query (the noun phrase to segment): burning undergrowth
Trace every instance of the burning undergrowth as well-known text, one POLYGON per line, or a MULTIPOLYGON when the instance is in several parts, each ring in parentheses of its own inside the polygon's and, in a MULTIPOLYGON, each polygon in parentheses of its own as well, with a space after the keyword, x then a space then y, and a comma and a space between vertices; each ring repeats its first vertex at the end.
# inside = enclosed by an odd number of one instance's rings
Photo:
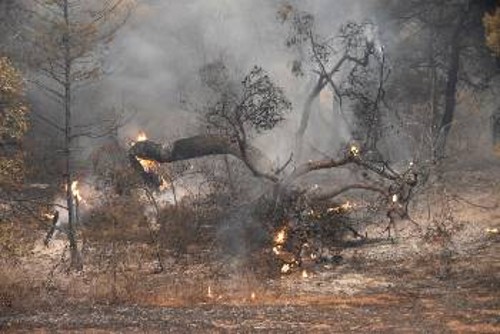
MULTIPOLYGON (((348 146, 340 159, 311 162, 296 167, 284 177, 253 170, 251 163, 228 142, 222 138, 209 136, 181 139, 166 147, 148 140, 144 133, 140 133, 131 143, 128 150, 120 148, 133 168, 124 168, 124 157, 105 165, 98 177, 91 180, 79 179, 73 184, 72 191, 77 208, 76 212, 83 241, 82 252, 108 259, 106 263, 111 263, 113 273, 119 268, 140 268, 144 262, 154 263, 153 273, 163 272, 171 265, 222 263, 217 271, 222 277, 249 273, 262 277, 276 277, 298 273, 307 279, 318 265, 336 265, 342 260, 341 253, 347 242, 361 242, 368 238, 363 228, 368 224, 390 219, 402 209, 405 198, 399 189, 407 184, 404 174, 377 168, 362 160, 362 150, 355 144, 348 146), (316 188, 301 188, 286 180, 290 177, 299 177, 312 170, 348 165, 364 167, 386 177, 388 182, 380 182, 376 187, 356 184, 354 188, 373 190, 371 195, 348 192, 343 188, 331 198, 316 197, 316 188), (214 159, 218 164, 202 169, 203 163, 191 159, 208 155, 231 155, 241 160, 232 165, 227 158, 214 159), (134 253, 134 248, 143 255, 135 260, 119 260, 130 252, 134 253), (184 181, 195 174, 194 181, 184 181), (246 192, 242 184, 252 190, 246 192)), ((64 224, 64 202, 60 204, 49 218, 64 224)), ((99 270, 110 270, 98 263, 99 270)), ((103 158, 109 160, 109 154, 103 154, 103 158)))
POLYGON ((274 273, 285 275, 300 271, 304 278, 308 277, 307 269, 320 264, 335 264, 341 261, 341 252, 346 240, 356 239, 361 240, 366 237, 357 230, 358 226, 352 216, 355 211, 364 209, 360 205, 348 200, 342 203, 325 201, 308 205, 296 199, 288 201, 288 206, 283 203, 279 205, 271 202, 259 215, 262 220, 269 222, 266 226, 267 234, 267 241, 265 254, 272 259, 274 273))
MULTIPOLYGON (((147 140, 143 135, 129 151, 129 157, 135 169, 141 174, 146 185, 155 188, 152 198, 165 189, 164 178, 160 175, 158 162, 170 163, 210 155, 232 155, 241 160, 250 171, 262 181, 272 181, 268 183, 252 181, 256 188, 260 188, 260 194, 234 197, 234 185, 213 187, 214 191, 201 195, 206 198, 227 192, 229 200, 224 209, 213 217, 211 225, 214 232, 212 251, 227 257, 233 271, 247 270, 267 275, 288 274, 312 265, 326 262, 333 263, 342 259, 339 254, 347 241, 364 241, 368 236, 362 231, 366 225, 388 220, 386 231, 390 233, 396 219, 407 218, 407 205, 417 181, 412 162, 409 168, 401 173, 396 171, 383 161, 365 161, 363 150, 355 143, 346 147, 341 158, 312 161, 296 167, 283 178, 260 171, 254 167, 253 160, 224 139, 216 136, 196 137, 181 139, 166 147, 147 140), (344 168, 349 165, 365 171, 362 177, 368 179, 330 191, 317 190, 318 186, 310 188, 291 187, 290 182, 312 171, 335 168, 344 168), (368 194, 357 196, 350 190, 367 190, 368 194), (374 178, 366 176, 368 172, 380 178, 377 182, 367 183, 374 178), (152 179, 160 180, 158 184, 150 183, 152 179)), ((199 235, 202 223, 196 218, 182 216, 177 205, 163 217, 163 235, 171 231, 180 238, 169 237, 167 243, 182 254, 196 239, 192 235, 199 235), (185 225, 171 224, 177 220, 183 220, 185 225), (181 233, 190 238, 181 237, 181 233)), ((287 168, 287 164, 282 168, 278 168, 278 174, 287 168)), ((194 216, 198 215, 199 207, 192 211, 194 216)), ((194 204, 188 199, 186 203, 194 204)), ((229 179, 231 174, 228 168, 229 179)))

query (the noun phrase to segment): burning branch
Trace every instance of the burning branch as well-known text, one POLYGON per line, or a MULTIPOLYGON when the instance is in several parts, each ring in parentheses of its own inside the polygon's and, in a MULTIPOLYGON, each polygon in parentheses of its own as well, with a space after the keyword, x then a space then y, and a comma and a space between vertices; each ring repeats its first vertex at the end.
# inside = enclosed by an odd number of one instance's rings
POLYGON ((353 162, 353 156, 349 155, 339 160, 332 159, 328 159, 315 161, 310 161, 298 167, 288 178, 290 183, 291 182, 298 178, 310 172, 324 169, 328 169, 343 166, 353 162))
POLYGON ((243 161, 247 167, 255 176, 264 178, 273 182, 278 182, 277 176, 260 171, 256 166, 264 157, 258 149, 251 147, 246 149, 244 156, 238 146, 223 137, 206 135, 207 136, 197 136, 180 139, 176 141, 170 146, 165 146, 149 140, 137 141, 129 150, 129 158, 134 169, 140 172, 144 179, 150 184, 157 185, 159 181, 152 180, 151 171, 145 169, 140 160, 153 161, 157 163, 168 163, 213 155, 231 155, 243 161))
MULTIPOLYGON (((291 174, 280 181, 277 175, 263 172, 256 167, 260 161, 264 159, 262 154, 255 148, 251 147, 242 152, 238 145, 221 136, 196 136, 177 140, 170 146, 166 146, 147 140, 144 134, 129 150, 129 157, 133 167, 139 171, 148 184, 160 187, 161 181, 154 172, 155 168, 149 167, 161 163, 167 163, 213 155, 231 155, 243 161, 254 175, 271 181, 279 185, 284 186, 283 191, 297 179, 309 172, 340 167, 350 164, 354 164, 371 171, 383 178, 394 183, 391 187, 396 189, 389 190, 378 185, 359 183, 347 185, 336 189, 307 194, 311 201, 326 200, 338 196, 348 191, 358 189, 379 193, 387 198, 400 192, 399 188, 416 186, 416 176, 411 169, 401 174, 397 173, 384 162, 377 163, 366 161, 362 158, 361 150, 355 143, 349 147, 343 158, 337 159, 327 159, 308 162, 300 166, 291 174)), ((409 200, 409 196, 398 195, 400 203, 409 200)))

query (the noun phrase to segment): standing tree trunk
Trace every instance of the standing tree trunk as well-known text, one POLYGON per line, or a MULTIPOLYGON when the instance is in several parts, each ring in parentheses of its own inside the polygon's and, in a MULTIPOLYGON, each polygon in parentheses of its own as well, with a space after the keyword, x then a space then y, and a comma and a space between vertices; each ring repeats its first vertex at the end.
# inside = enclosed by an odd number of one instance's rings
POLYGON ((466 14, 464 12, 459 19, 453 33, 450 45, 450 60, 446 78, 445 103, 444 113, 443 114, 438 129, 435 147, 434 158, 440 160, 445 157, 445 150, 448 137, 454 118, 456 106, 456 99, 458 79, 458 75, 460 68, 460 35, 466 14))
MULTIPOLYGON (((97 79, 101 73, 99 46, 108 43, 120 27, 124 24, 132 9, 132 0, 95 1, 75 0, 60 0, 56 1, 31 1, 26 3, 27 10, 38 14, 30 17, 31 27, 27 37, 31 37, 36 56, 28 63, 35 67, 36 73, 33 82, 58 103, 61 108, 61 123, 51 124, 64 136, 63 149, 63 179, 66 189, 66 200, 68 215, 68 230, 67 234, 71 256, 71 269, 81 270, 83 265, 77 243, 78 201, 72 188, 75 179, 74 150, 74 139, 81 137, 103 136, 103 132, 90 126, 84 131, 75 128, 74 109, 73 99, 79 85, 90 82, 97 79)), ((109 134, 115 129, 116 124, 109 122, 109 134)), ((99 124, 99 128, 104 129, 103 124, 99 124)))
POLYGON ((65 162, 65 176, 66 196, 68 211, 68 235, 71 258, 71 269, 81 270, 83 266, 76 241, 76 228, 75 223, 76 212, 75 201, 72 186, 73 180, 72 157, 72 131, 71 88, 71 73, 72 69, 71 46, 70 34, 71 24, 69 17, 69 4, 68 0, 64 0, 63 6, 65 29, 62 40, 64 51, 64 106, 65 138, 64 142, 65 162))

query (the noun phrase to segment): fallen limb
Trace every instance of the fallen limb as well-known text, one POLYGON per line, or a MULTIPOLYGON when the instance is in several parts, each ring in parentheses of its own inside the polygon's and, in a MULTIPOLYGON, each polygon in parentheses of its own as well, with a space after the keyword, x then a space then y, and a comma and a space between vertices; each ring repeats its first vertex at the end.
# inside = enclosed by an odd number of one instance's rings
POLYGON ((460 202, 460 201, 472 206, 480 208, 486 210, 494 210, 498 208, 499 206, 497 202, 496 204, 491 206, 487 206, 475 203, 472 202, 456 194, 454 194, 450 197, 454 200, 458 202, 460 202))
POLYGON ((339 188, 331 189, 317 192, 307 195, 308 200, 311 202, 327 200, 335 197, 352 190, 367 190, 373 192, 379 193, 387 198, 391 197, 388 191, 380 187, 375 185, 365 184, 352 184, 339 188))
MULTIPOLYGON (((243 147, 222 136, 210 135, 203 135, 179 139, 168 146, 159 144, 148 140, 135 143, 129 150, 129 157, 133 167, 140 172, 145 180, 154 184, 154 174, 144 170, 138 159, 153 160, 160 163, 166 163, 214 155, 231 155, 243 162, 253 175, 269 180, 278 186, 279 191, 275 194, 277 199, 281 197, 280 193, 290 190, 289 186, 302 176, 314 171, 330 169, 344 166, 350 164, 355 164, 361 168, 375 173, 383 179, 390 181, 392 185, 387 187, 372 184, 358 183, 312 193, 306 189, 298 190, 300 194, 306 195, 309 201, 317 201, 328 200, 351 190, 364 190, 382 194, 389 202, 392 195, 397 195, 396 199, 404 204, 410 199, 411 189, 416 185, 416 176, 408 177, 413 175, 411 169, 401 174, 390 168, 387 163, 374 163, 362 160, 358 150, 351 149, 341 158, 310 161, 299 166, 289 175, 280 180, 276 174, 264 172, 256 166, 266 158, 259 150, 247 144, 243 147), (403 191, 408 187, 410 191, 403 191)), ((289 164, 291 159, 285 165, 289 164)))
POLYGON ((248 147, 244 153, 239 149, 237 144, 232 142, 226 138, 220 136, 208 135, 203 136, 197 136, 179 139, 169 146, 162 145, 148 140, 135 143, 129 150, 129 157, 133 167, 135 169, 145 176, 149 175, 142 167, 137 158, 156 161, 160 163, 168 163, 214 155, 231 155, 242 161, 255 176, 264 178, 274 182, 278 182, 278 176, 263 172, 257 167, 261 161, 266 157, 256 148, 252 147, 248 147))

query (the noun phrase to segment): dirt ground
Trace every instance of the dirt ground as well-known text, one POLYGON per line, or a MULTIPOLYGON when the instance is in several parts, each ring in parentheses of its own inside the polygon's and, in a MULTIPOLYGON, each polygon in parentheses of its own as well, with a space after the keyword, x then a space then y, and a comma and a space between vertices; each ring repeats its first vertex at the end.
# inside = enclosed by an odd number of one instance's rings
POLYGON ((478 172, 476 167, 448 172, 447 190, 452 199, 453 223, 460 226, 446 244, 435 238, 423 238, 424 232, 433 230, 424 207, 417 208, 415 218, 421 225, 418 237, 412 224, 400 224, 400 233, 397 240, 380 239, 345 249, 340 263, 315 264, 306 268, 307 278, 300 270, 287 276, 263 280, 253 277, 233 275, 218 277, 206 275, 204 280, 192 284, 194 277, 202 276, 203 267, 193 265, 173 266, 164 273, 137 277, 144 292, 132 301, 114 303, 90 302, 82 298, 65 303, 24 310, 13 309, 6 307, 0 309, 0 331, 6 333, 106 333, 110 332, 237 333, 255 332, 320 333, 500 333, 500 235, 493 229, 500 229, 500 181, 497 166, 478 172))

